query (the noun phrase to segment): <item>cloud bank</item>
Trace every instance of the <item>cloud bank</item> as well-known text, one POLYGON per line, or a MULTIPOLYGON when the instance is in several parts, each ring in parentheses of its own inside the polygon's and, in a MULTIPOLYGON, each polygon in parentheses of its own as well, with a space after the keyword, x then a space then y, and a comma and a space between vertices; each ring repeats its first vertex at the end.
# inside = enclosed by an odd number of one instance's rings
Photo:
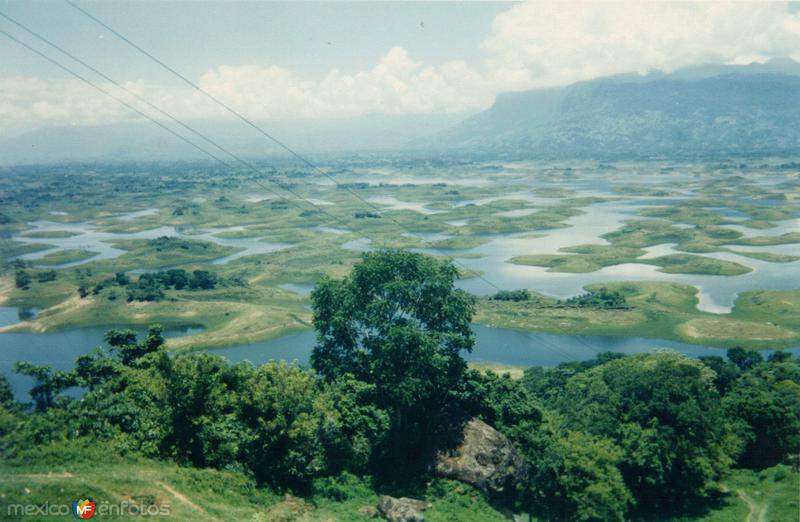
MULTIPOLYGON (((611 74, 659 69, 669 71, 685 66, 706 63, 748 63, 786 55, 800 60, 800 12, 792 13, 784 3, 705 2, 701 3, 631 2, 537 2, 520 4, 497 16, 482 44, 482 55, 465 62, 461 56, 442 64, 422 64, 401 47, 390 48, 371 69, 347 75, 333 68, 321 78, 303 78, 286 68, 268 64, 219 65, 197 79, 202 88, 253 119, 338 118, 377 113, 397 115, 470 112, 490 106, 497 92, 561 85, 611 74)), ((28 77, 0 78, 0 135, 14 134, 37 127, 57 125, 83 125, 138 120, 138 116, 78 80, 48 80, 28 77)), ((133 80, 124 85, 179 118, 200 119, 227 117, 222 110, 196 91, 133 80)), ((152 111, 110 85, 100 84, 148 113, 152 111)))
POLYGON ((516 6, 496 17, 491 34, 483 43, 492 84, 497 91, 561 85, 612 74, 660 69, 667 72, 689 65, 710 63, 741 64, 788 56, 800 61, 800 13, 790 13, 787 4, 770 2, 595 2, 529 3, 516 6))

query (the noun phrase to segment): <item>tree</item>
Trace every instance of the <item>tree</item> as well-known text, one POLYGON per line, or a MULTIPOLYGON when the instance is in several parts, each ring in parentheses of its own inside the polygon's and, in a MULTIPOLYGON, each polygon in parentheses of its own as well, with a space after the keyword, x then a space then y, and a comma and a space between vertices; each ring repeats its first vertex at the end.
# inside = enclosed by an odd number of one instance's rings
POLYGON ((42 365, 37 365, 24 361, 16 362, 14 369, 15 373, 29 376, 35 379, 36 383, 31 390, 30 393, 34 401, 36 411, 41 412, 45 412, 55 403, 56 399, 61 392, 77 384, 75 372, 54 371, 51 367, 42 365))
POLYGON ((48 270, 37 273, 37 280, 39 283, 43 283, 55 281, 57 278, 57 272, 54 270, 48 270))
POLYGON ((623 457, 619 467, 630 490, 643 508, 656 509, 675 505, 676 500, 701 496, 732 462, 738 449, 733 433, 722 413, 719 396, 714 386, 714 372, 702 363, 673 352, 662 351, 617 359, 570 378, 559 405, 568 429, 608 438, 623 450, 623 457))
POLYGON ((16 288, 23 289, 28 289, 32 280, 29 274, 24 270, 18 269, 15 273, 15 284, 16 288))
POLYGON ((180 356, 173 359, 166 376, 166 402, 170 422, 168 439, 164 442, 168 449, 178 460, 202 467, 209 466, 220 468, 235 465, 243 443, 243 427, 238 417, 240 396, 248 391, 253 372, 252 366, 245 364, 231 366, 221 357, 208 354, 194 354, 187 356, 180 356))
POLYGON ((241 396, 240 415, 242 427, 242 460, 258 480, 279 487, 288 487, 302 490, 308 488, 311 479, 325 469, 325 453, 318 434, 324 428, 325 408, 318 400, 317 380, 313 372, 282 363, 270 363, 258 367, 247 383, 247 393, 241 396))
POLYGON ((494 300, 513 301, 519 302, 520 301, 529 301, 531 296, 530 293, 527 289, 522 289, 518 290, 513 290, 509 291, 505 290, 497 292, 490 298, 494 300))
POLYGON ((189 282, 189 287, 192 289, 213 289, 217 282, 216 274, 210 272, 205 270, 194 270, 192 277, 189 282))
POLYGON ((115 273, 115 277, 114 279, 117 285, 122 286, 127 286, 131 282, 129 277, 128 276, 125 272, 117 272, 115 273))
POLYGON ((626 515, 634 500, 618 468, 623 458, 623 451, 607 438, 594 436, 579 432, 568 432, 566 436, 554 438, 537 463, 535 480, 537 487, 539 512, 546 520, 561 521, 601 522, 626 520, 626 515))
POLYGON ((717 356, 703 356, 698 359, 714 371, 716 375, 714 381, 717 389, 721 396, 728 393, 741 372, 738 366, 732 362, 726 361, 721 357, 717 356))
POLYGON ((740 347, 735 347, 727 350, 727 356, 730 361, 740 368, 740 370, 744 371, 748 370, 763 360, 762 354, 752 350, 746 350, 740 347))
POLYGON ((723 398, 723 404, 727 417, 734 422, 744 446, 739 462, 743 466, 760 468, 777 464, 800 447, 800 364, 790 357, 779 356, 764 363, 757 364, 739 378, 733 385, 731 391, 723 398))
POLYGON ((458 270, 450 263, 407 251, 389 250, 363 254, 362 262, 356 265, 350 275, 341 280, 323 279, 311 294, 318 340, 311 357, 312 365, 329 383, 349 373, 356 379, 375 386, 376 407, 391 414, 390 435, 385 446, 386 457, 397 461, 398 467, 415 462, 436 443, 436 432, 446 424, 443 414, 463 376, 466 364, 460 353, 472 350, 474 340, 470 325, 474 307, 474 297, 454 288, 458 270))
POLYGON ((324 393, 329 403, 325 429, 319 431, 325 449, 329 472, 337 473, 347 470, 356 473, 366 473, 374 451, 384 443, 390 428, 390 415, 376 406, 376 386, 356 379, 349 373, 326 385, 324 393))
POLYGON ((148 354, 156 352, 164 345, 163 328, 159 325, 154 325, 149 328, 147 337, 143 341, 138 341, 135 333, 130 330, 111 330, 107 332, 104 337, 105 340, 119 356, 122 363, 127 366, 135 365, 136 361, 148 354))
POLYGON ((13 391, 6 377, 0 374, 0 407, 6 407, 14 404, 14 396, 13 391))

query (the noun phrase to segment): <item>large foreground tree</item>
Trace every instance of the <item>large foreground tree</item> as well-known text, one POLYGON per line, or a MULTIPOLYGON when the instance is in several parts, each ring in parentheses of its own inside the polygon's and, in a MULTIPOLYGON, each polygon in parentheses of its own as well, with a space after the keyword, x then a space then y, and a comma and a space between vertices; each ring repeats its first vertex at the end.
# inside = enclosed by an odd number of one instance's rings
POLYGON ((350 374, 356 379, 375 386, 376 405, 387 411, 391 419, 390 435, 385 446, 385 457, 414 460, 436 443, 438 431, 448 424, 447 413, 452 411, 457 389, 462 383, 466 364, 460 353, 472 350, 474 339, 470 324, 474 309, 474 297, 454 287, 458 274, 452 263, 405 251, 388 250, 363 254, 363 262, 356 265, 350 275, 340 280, 326 279, 319 283, 312 294, 315 327, 319 335, 311 359, 314 368, 328 381, 334 381, 350 374))

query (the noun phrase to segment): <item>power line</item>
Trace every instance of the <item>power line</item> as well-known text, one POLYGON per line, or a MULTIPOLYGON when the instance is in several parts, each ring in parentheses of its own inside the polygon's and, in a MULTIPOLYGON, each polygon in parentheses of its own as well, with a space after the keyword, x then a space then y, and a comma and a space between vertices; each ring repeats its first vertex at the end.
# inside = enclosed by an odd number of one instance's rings
MULTIPOLYGON (((194 129, 126 87, 104 73, 58 45, 4 13, 0 11, 0 16, 12 23, 23 30, 96 74, 126 93, 132 96, 149 107, 221 151, 261 175, 266 175, 255 167, 220 146, 208 137, 194 129)), ((275 191, 265 186, 262 187, 269 191, 277 195, 275 191)))
MULTIPOLYGON (((221 146, 211 139, 149 101, 114 80, 89 64, 4 13, 0 12, 0 16, 8 20, 35 37, 95 73, 156 111, 202 139, 259 175, 267 175, 250 163, 221 146)), ((236 170, 233 166, 152 118, 136 108, 63 65, 7 33, 2 31, 8 37, 89 85, 151 121, 212 158, 220 162, 231 170, 236 170)), ((269 180, 283 190, 304 201, 321 213, 333 219, 337 219, 308 199, 289 188, 282 186, 274 180, 269 180)), ((267 191, 279 196, 280 194, 262 183, 256 178, 243 178, 249 179, 267 191)))
MULTIPOLYGON (((349 188, 341 184, 335 179, 289 147, 275 138, 248 119, 219 100, 137 45, 70 1, 65 0, 71 5, 177 76, 269 139, 277 144, 317 172, 331 181, 339 188, 343 188, 356 198, 376 211, 381 212, 381 208, 374 205, 349 188)), ((260 170, 170 114, 117 82, 99 70, 0 11, 1 16, 33 36, 67 56, 138 100, 213 146, 260 175, 265 175, 260 170)), ((130 104, 41 52, 1 29, 1 33, 22 46, 128 108, 205 154, 229 168, 233 170, 233 166, 163 124, 130 104)), ((330 214, 311 201, 294 191, 268 178, 271 182, 309 204, 321 213, 335 220, 341 220, 330 214)), ((478 278, 496 290, 501 289, 481 274, 476 274, 478 278)), ((395 219, 388 216, 388 220, 406 232, 411 232, 395 219)), ((254 182, 269 192, 278 194, 255 178, 254 182)), ((442 256, 452 257, 435 248, 429 248, 442 256)), ((467 269, 465 265, 453 259, 453 263, 467 269)), ((567 354, 551 344, 552 348, 566 356, 567 354)))
POLYGON ((53 59, 5 31, 0 28, 0 33, 32 52, 71 75, 89 85, 100 92, 110 97, 126 107, 140 115, 181 140, 217 161, 230 168, 234 168, 223 160, 186 138, 140 110, 121 99, 115 96, 108 91, 53 59))
MULTIPOLYGON (((156 63, 191 87, 199 92, 256 131, 267 139, 280 147, 302 163, 334 183, 338 188, 346 190, 352 196, 375 211, 380 213, 384 210, 366 199, 350 188, 341 184, 332 176, 318 167, 311 161, 243 115, 184 75, 94 15, 76 4, 71 0, 64 0, 72 7, 156 63)), ((429 249, 442 256, 451 258, 454 264, 466 270, 469 268, 444 252, 434 247, 429 249)), ((388 220, 405 232, 414 235, 404 225, 390 216, 386 216, 388 220)), ((475 276, 497 291, 502 289, 481 274, 475 276)), ((585 345, 581 339, 578 341, 585 345)))
MULTIPOLYGON (((343 189, 374 211, 382 213, 383 209, 364 198, 350 188, 340 183, 333 177, 306 158, 243 115, 155 56, 92 14, 70 0, 64 1, 83 14, 168 71, 255 130, 260 134, 280 147, 307 166, 332 182, 339 188, 343 189)), ((414 234, 394 218, 387 216, 388 220, 407 233, 414 234)), ((476 276, 496 290, 501 291, 499 287, 481 275, 476 276)), ((443 257, 452 257, 437 249, 430 248, 443 257)), ((463 268, 469 268, 454 260, 452 261, 463 268)))

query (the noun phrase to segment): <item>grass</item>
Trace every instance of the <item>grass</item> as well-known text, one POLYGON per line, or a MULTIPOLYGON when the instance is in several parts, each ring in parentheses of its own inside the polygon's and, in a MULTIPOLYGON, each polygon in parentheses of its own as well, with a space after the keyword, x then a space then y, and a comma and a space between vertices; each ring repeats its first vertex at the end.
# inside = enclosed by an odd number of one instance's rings
POLYGON ((513 379, 517 379, 522 378, 525 368, 518 366, 504 364, 489 362, 479 362, 473 361, 468 363, 469 367, 484 373, 490 371, 502 375, 508 374, 513 379))
POLYGON ((75 236, 80 235, 80 233, 63 230, 35 230, 22 234, 26 237, 31 238, 66 238, 75 236))
MULTIPOLYGON (((90 497, 99 505, 120 505, 123 501, 154 510, 166 510, 171 518, 179 520, 193 520, 318 521, 372 521, 379 494, 366 479, 346 475, 338 479, 347 498, 333 499, 319 493, 305 497, 278 493, 266 487, 257 486, 253 480, 238 472, 182 467, 172 463, 128 456, 122 458, 111 446, 78 441, 68 445, 61 443, 40 447, 0 462, 0 508, 5 520, 31 520, 30 517, 14 516, 8 507, 17 504, 69 506, 80 497, 90 497)), ((413 494, 430 502, 433 506, 424 513, 427 521, 501 521, 506 519, 488 504, 482 493, 469 486, 452 481, 435 479, 413 494)), ((112 520, 125 520, 131 517, 100 513, 97 518, 112 520)))
POLYGON ((648 264, 658 266, 660 271, 667 273, 732 276, 740 275, 753 271, 749 267, 730 261, 689 254, 674 254, 644 259, 638 258, 646 252, 640 248, 597 245, 580 245, 559 249, 567 255, 529 255, 512 257, 508 262, 514 264, 547 267, 553 272, 583 273, 596 271, 608 266, 630 263, 648 264))
POLYGON ((99 253, 81 249, 66 249, 53 252, 45 255, 39 259, 35 260, 35 263, 47 266, 57 266, 63 264, 86 260, 95 256, 99 253))
POLYGON ((184 264, 209 261, 235 253, 237 249, 223 246, 205 241, 170 238, 166 240, 158 239, 150 240, 125 240, 116 242, 113 246, 128 251, 123 255, 105 264, 112 265, 118 270, 126 270, 144 267, 153 268, 167 267, 184 264))
POLYGON ((800 260, 800 256, 767 252, 743 251, 737 249, 734 253, 738 255, 747 257, 763 261, 775 263, 791 263, 800 260))
POLYGON ((741 275, 753 271, 750 268, 735 262, 707 257, 688 254, 672 254, 647 260, 642 260, 638 261, 656 265, 660 267, 660 271, 667 273, 674 273, 729 276, 741 275))
POLYGON ((681 522, 690 520, 700 522, 796 522, 800 517, 800 476, 787 465, 778 465, 764 470, 734 469, 719 485, 715 505, 698 506, 695 515, 676 518, 664 518, 662 522, 681 522))
POLYGON ((734 245, 753 246, 771 246, 789 244, 800 243, 800 232, 791 232, 785 234, 774 236, 759 236, 747 238, 741 238, 728 243, 734 245))
POLYGON ((731 314, 720 315, 701 312, 697 308, 697 290, 692 286, 673 283, 659 283, 627 282, 588 286, 587 290, 604 286, 625 296, 631 309, 615 310, 584 308, 568 308, 558 305, 554 299, 540 298, 535 301, 517 302, 480 299, 474 322, 486 325, 544 332, 592 335, 617 335, 645 337, 724 347, 743 345, 752 348, 777 348, 795 346, 800 342, 800 290, 743 292, 738 298, 731 314))
POLYGON ((442 249, 469 249, 478 247, 488 242, 490 239, 483 237, 458 236, 449 238, 428 242, 426 246, 442 249))
MULTIPOLYGON (((255 289, 241 289, 221 288, 209 291, 168 291, 166 300, 155 302, 126 302, 124 291, 112 287, 98 294, 80 298, 74 288, 66 299, 51 298, 58 303, 44 309, 35 320, 3 328, 0 331, 13 331, 28 330, 43 332, 69 328, 92 326, 161 324, 167 327, 174 326, 201 325, 205 330, 193 336, 171 339, 167 344, 172 348, 206 348, 260 341, 310 327, 310 313, 304 306, 305 301, 291 292, 275 288, 255 289), (118 297, 112 301, 107 298, 114 291, 118 297)), ((51 286, 53 293, 65 285, 51 286)), ((48 284, 39 284, 40 289, 48 284)), ((37 303, 41 299, 31 299, 37 303)))
POLYGON ((27 254, 49 249, 53 247, 49 245, 36 243, 24 243, 7 239, 0 238, 0 259, 7 260, 27 254))
MULTIPOLYGON (((314 183, 312 174, 294 166, 268 164, 272 178, 307 197, 332 202, 323 213, 306 204, 295 205, 279 197, 258 202, 250 201, 255 189, 250 180, 198 164, 162 164, 139 168, 98 165, 96 175, 86 177, 85 166, 39 167, 35 174, 12 171, 0 181, 0 189, 7 193, 2 214, 10 219, 0 226, 0 255, 6 259, 49 246, 24 244, 7 238, 27 230, 26 223, 40 219, 91 222, 104 232, 135 232, 169 225, 190 234, 194 230, 233 227, 218 236, 292 243, 292 247, 268 254, 241 258, 221 266, 210 263, 237 250, 204 241, 120 240, 115 244, 128 252, 113 260, 90 261, 74 269, 58 270, 58 280, 48 283, 33 282, 27 291, 4 284, 3 299, 10 304, 43 309, 40 318, 24 326, 39 331, 92 325, 129 324, 202 325, 202 335, 172 341, 176 347, 236 344, 265 339, 308 326, 307 299, 277 287, 285 283, 314 283, 324 276, 340 277, 350 272, 360 253, 342 248, 346 242, 369 237, 370 247, 451 248, 455 257, 470 258, 483 255, 463 251, 481 246, 497 234, 514 233, 522 237, 540 237, 540 231, 563 228, 589 204, 645 198, 681 197, 674 187, 688 179, 693 196, 677 205, 650 202, 637 210, 620 228, 604 236, 610 245, 573 245, 552 256, 520 256, 512 262, 547 266, 555 272, 590 272, 625 262, 649 263, 671 273, 734 275, 748 272, 746 265, 693 254, 732 251, 727 245, 774 245, 800 242, 800 233, 746 238, 727 226, 732 223, 765 228, 798 216, 795 199, 781 197, 798 193, 798 179, 768 165, 730 171, 703 162, 623 162, 601 168, 593 161, 474 163, 360 159, 332 160, 331 171, 340 183, 373 182, 353 188, 363 199, 386 196, 409 202, 427 202, 426 207, 445 212, 425 215, 413 211, 382 208, 380 218, 356 218, 365 206, 345 190, 314 183), (173 267, 211 270, 247 281, 247 289, 224 288, 210 292, 167 292, 167 302, 126 304, 121 289, 113 302, 107 290, 81 301, 75 296, 81 282, 91 286, 119 271, 173 267), (611 192, 600 197, 569 188, 583 180, 608 184, 611 192), (645 247, 671 243, 682 253, 641 260, 645 247), (114 217, 135 208, 160 211, 123 222, 114 217), (443 234, 451 237, 430 242, 402 235, 406 232, 443 234), (779 184, 759 184, 752 181, 761 176, 784 176, 779 184), (531 208, 532 214, 514 217, 496 213, 531 208), (67 217, 50 216, 54 200, 67 217), (393 180, 373 173, 388 172, 411 179, 393 180), (341 229, 341 235, 314 230, 319 226, 341 229), (639 181, 639 176, 659 175, 656 181, 639 181), (461 178, 481 184, 456 184, 461 178), (460 228, 447 222, 466 221, 460 228), (530 195, 550 200, 525 200, 530 195)), ((569 309, 540 303, 515 304, 480 300, 478 322, 549 332, 647 336, 724 345, 745 341, 760 347, 796 345, 798 325, 794 310, 781 302, 794 302, 793 293, 765 294, 761 304, 742 293, 732 314, 720 317, 696 311, 697 293, 690 287, 636 284, 629 296, 632 310, 569 309)), ((793 262, 795 257, 767 252, 737 254, 771 262, 793 262)), ((13 283, 13 269, 7 266, 0 277, 13 283)), ((464 270, 462 277, 478 275, 464 270)))

